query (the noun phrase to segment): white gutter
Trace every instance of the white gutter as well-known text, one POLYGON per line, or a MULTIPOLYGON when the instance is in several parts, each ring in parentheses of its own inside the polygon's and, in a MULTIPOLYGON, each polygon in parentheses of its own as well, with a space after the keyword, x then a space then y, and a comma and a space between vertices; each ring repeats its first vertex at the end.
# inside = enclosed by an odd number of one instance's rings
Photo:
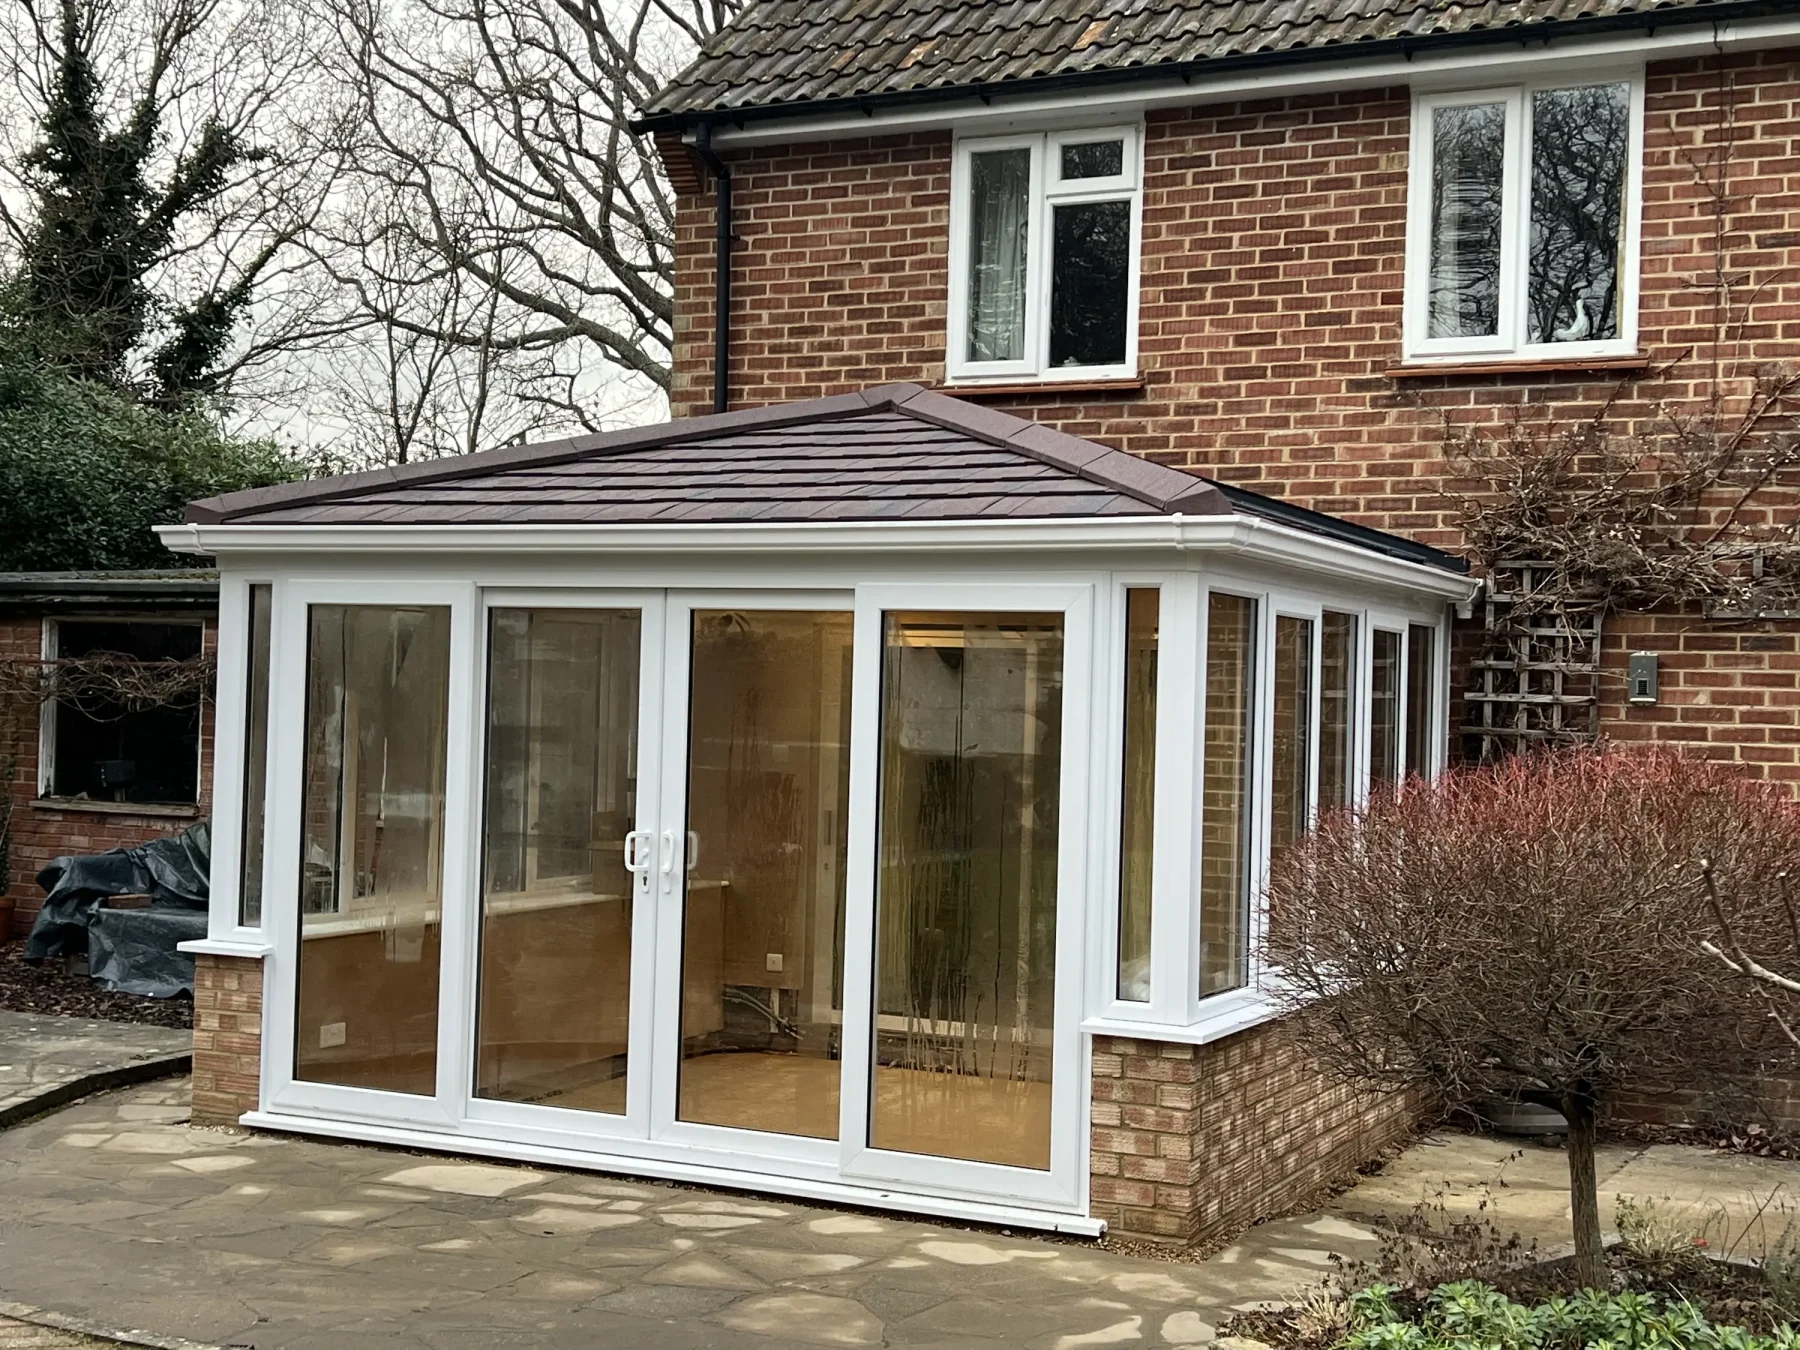
POLYGON ((1181 516, 1177 515, 1029 520, 957 521, 540 525, 518 524, 374 525, 183 524, 156 527, 164 545, 178 552, 218 555, 398 556, 408 558, 505 554, 570 556, 870 554, 960 552, 995 554, 1137 550, 1212 551, 1467 602, 1480 587, 1475 579, 1270 521, 1240 516, 1181 516))
POLYGON ((1552 42, 1521 26, 1516 47, 1493 44, 1372 60, 1321 61, 1183 80, 1172 78, 1098 88, 979 99, 813 117, 752 118, 740 129, 723 120, 713 131, 712 144, 719 148, 740 148, 827 139, 954 129, 964 134, 992 134, 1072 122, 1130 121, 1153 109, 1392 86, 1420 89, 1497 86, 1524 79, 1594 78, 1597 70, 1728 52, 1800 45, 1800 19, 1786 18, 1722 25, 1682 22, 1689 12, 1669 14, 1670 29, 1552 42))

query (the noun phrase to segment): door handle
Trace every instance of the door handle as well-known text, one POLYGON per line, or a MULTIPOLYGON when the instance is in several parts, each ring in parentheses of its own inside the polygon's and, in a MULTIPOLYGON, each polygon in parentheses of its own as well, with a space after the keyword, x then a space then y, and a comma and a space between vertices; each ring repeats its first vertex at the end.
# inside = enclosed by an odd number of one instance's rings
POLYGON ((700 844, 699 837, 696 831, 690 829, 686 834, 686 843, 685 866, 686 871, 692 872, 697 865, 700 844))
POLYGON ((664 830, 661 836, 660 870, 662 875, 662 888, 665 893, 672 892, 676 861, 679 856, 679 841, 677 832, 673 830, 664 830))
POLYGON ((623 847, 625 869, 634 875, 649 871, 649 851, 650 831, 634 830, 625 835, 623 847))

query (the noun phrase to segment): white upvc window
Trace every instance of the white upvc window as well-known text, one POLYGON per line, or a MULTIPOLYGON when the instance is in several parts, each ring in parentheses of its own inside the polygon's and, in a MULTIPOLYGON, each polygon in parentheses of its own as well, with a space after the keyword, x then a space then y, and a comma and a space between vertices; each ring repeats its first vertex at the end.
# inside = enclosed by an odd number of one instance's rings
POLYGON ((1416 96, 1413 116, 1404 332, 1406 357, 1419 360, 1550 359, 1632 355, 1636 349, 1643 92, 1641 73, 1596 76, 1591 80, 1416 96))
POLYGON ((947 375, 956 382, 1129 378, 1136 373, 1141 200, 1141 137, 1139 127, 1112 127, 958 141, 953 161, 947 375))

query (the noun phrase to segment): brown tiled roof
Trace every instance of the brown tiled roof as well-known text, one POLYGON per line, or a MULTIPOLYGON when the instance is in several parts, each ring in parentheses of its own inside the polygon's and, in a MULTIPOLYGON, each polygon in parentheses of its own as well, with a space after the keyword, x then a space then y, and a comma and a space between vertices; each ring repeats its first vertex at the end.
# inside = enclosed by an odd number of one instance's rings
POLYGON ((1459 561, 1406 540, 1349 524, 1074 437, 1045 426, 906 383, 825 399, 687 419, 666 424, 230 494, 190 504, 189 522, 264 525, 648 524, 841 522, 899 520, 1000 520, 1167 515, 1250 514, 1416 561, 1459 568, 1459 561))
POLYGON ((1383 46, 1412 50, 1456 42, 1539 39, 1566 33, 1722 19, 1745 13, 1782 12, 1782 0, 1341 0, 755 0, 643 109, 646 125, 670 125, 696 113, 740 113, 836 103, 899 101, 955 90, 1005 92, 1007 88, 1191 72, 1198 66, 1311 57, 1373 55, 1383 46))

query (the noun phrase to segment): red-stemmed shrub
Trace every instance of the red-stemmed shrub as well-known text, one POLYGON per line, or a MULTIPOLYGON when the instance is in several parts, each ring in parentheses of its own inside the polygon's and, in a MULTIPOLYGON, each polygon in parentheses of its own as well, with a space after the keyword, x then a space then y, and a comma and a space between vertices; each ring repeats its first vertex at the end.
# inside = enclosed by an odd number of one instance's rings
POLYGON ((1593 1149, 1597 1104, 1609 1090, 1662 1085, 1701 1089, 1752 1085, 1794 1046, 1769 1030, 1765 1009, 1702 943, 1715 928, 1702 877, 1710 862, 1736 934, 1764 952, 1793 954, 1780 896, 1787 871, 1800 872, 1800 810, 1780 790, 1720 764, 1666 749, 1630 749, 1601 745, 1532 753, 1379 794, 1362 809, 1330 813, 1277 860, 1270 878, 1266 957, 1280 972, 1276 993, 1296 1009, 1305 1007, 1321 1059, 1369 1086, 1424 1090, 1451 1106, 1491 1096, 1545 1100, 1567 1116, 1576 1259, 1583 1281, 1600 1281, 1602 1265, 1593 1149))

